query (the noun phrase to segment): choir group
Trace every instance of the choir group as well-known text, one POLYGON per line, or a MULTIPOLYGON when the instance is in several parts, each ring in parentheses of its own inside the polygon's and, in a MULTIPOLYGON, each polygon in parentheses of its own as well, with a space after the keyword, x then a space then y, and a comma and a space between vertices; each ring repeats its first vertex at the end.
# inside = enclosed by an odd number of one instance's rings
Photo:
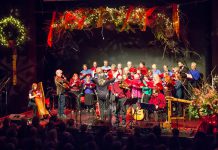
MULTIPOLYGON (((84 94, 85 100, 85 105, 88 110, 94 107, 96 96, 100 106, 100 119, 104 119, 106 117, 105 114, 110 114, 111 109, 110 104, 111 101, 116 103, 115 116, 121 115, 123 119, 123 124, 125 124, 126 107, 125 103, 127 99, 135 100, 141 103, 146 103, 155 105, 155 108, 158 109, 164 108, 166 104, 165 96, 173 96, 177 98, 182 98, 189 99, 191 91, 189 87, 198 87, 200 83, 201 74, 196 68, 196 63, 194 62, 191 63, 191 70, 181 62, 178 62, 178 66, 174 67, 170 69, 167 65, 163 65, 162 71, 158 69, 156 64, 153 64, 150 69, 146 68, 144 61, 139 63, 138 67, 134 67, 131 61, 127 61, 127 66, 123 68, 122 63, 109 65, 109 62, 105 59, 103 67, 98 67, 97 62, 93 62, 93 65, 89 70, 86 64, 83 65, 83 69, 80 74, 74 73, 72 77, 69 82, 66 82, 66 78, 62 75, 62 70, 57 70, 55 83, 56 83, 58 95, 63 96, 60 88, 66 91, 66 87, 63 86, 63 83, 67 83, 67 87, 72 94, 76 98, 77 104, 77 108, 80 109, 80 103, 78 99, 78 95, 84 94)), ((63 109, 60 109, 59 115, 62 116, 63 114, 63 109)), ((62 104, 58 105, 61 107, 62 104)))
MULTIPOLYGON (((91 111, 98 103, 99 111, 98 118, 104 120, 107 118, 111 118, 112 110, 116 118, 116 123, 119 123, 119 116, 122 116, 122 124, 126 125, 126 111, 128 107, 135 105, 140 108, 141 103, 149 104, 153 105, 156 110, 166 108, 166 101, 165 96, 171 96, 183 99, 190 99, 192 88, 199 88, 201 81, 201 73, 196 68, 196 62, 191 63, 190 69, 180 61, 177 66, 170 68, 164 64, 162 69, 157 68, 157 64, 153 64, 150 68, 146 67, 144 62, 139 63, 138 67, 133 66, 132 62, 128 61, 126 67, 123 67, 121 63, 109 65, 109 63, 106 59, 103 66, 99 67, 96 61, 93 62, 93 66, 89 69, 85 63, 80 74, 74 73, 69 82, 63 74, 63 71, 59 69, 56 72, 55 80, 57 96, 58 96, 58 117, 63 118, 67 117, 64 113, 66 95, 70 96, 70 101, 75 103, 74 109, 79 111, 81 106, 81 97, 83 97, 85 106, 87 111, 91 111)), ((30 94, 30 98, 35 97, 30 94)))

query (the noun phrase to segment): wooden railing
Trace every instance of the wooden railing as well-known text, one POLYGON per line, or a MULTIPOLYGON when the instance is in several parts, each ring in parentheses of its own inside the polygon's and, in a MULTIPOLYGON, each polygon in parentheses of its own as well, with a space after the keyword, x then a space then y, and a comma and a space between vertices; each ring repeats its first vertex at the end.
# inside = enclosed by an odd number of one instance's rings
POLYGON ((168 115, 167 120, 164 124, 165 127, 167 127, 171 128, 171 124, 173 119, 183 119, 184 121, 185 117, 185 109, 183 109, 183 113, 182 116, 172 116, 172 102, 184 103, 188 105, 189 105, 193 102, 190 100, 180 99, 169 96, 166 96, 166 99, 168 103, 168 107, 167 114, 168 115))

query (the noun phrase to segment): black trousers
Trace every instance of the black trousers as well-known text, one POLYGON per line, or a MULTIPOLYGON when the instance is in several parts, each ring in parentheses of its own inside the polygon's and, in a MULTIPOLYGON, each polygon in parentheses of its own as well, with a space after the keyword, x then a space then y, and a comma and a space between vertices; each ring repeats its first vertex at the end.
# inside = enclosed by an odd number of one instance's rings
POLYGON ((79 91, 72 91, 68 93, 70 97, 70 104, 69 104, 71 109, 80 110, 80 99, 81 95, 79 91))
POLYGON ((33 110, 33 116, 37 116, 37 106, 35 102, 33 102, 30 100, 28 104, 28 107, 31 107, 33 110))
POLYGON ((108 117, 110 118, 111 112, 110 114, 110 109, 108 100, 104 99, 99 99, 100 112, 100 116, 102 120, 106 120, 107 116, 108 117))
POLYGON ((115 110, 116 123, 119 123, 119 116, 123 117, 122 118, 122 122, 125 123, 126 121, 126 106, 124 104, 126 100, 126 98, 116 98, 116 112, 115 110))

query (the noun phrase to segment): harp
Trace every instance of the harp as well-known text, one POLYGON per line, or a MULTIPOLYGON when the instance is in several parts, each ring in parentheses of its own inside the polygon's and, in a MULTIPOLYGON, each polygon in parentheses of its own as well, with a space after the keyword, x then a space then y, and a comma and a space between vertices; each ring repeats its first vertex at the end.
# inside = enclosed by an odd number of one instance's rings
POLYGON ((35 102, 37 106, 38 110, 38 114, 41 116, 45 115, 49 115, 49 113, 45 106, 45 98, 43 86, 42 82, 39 82, 38 85, 38 91, 40 91, 41 95, 40 97, 36 97, 35 100, 35 102))

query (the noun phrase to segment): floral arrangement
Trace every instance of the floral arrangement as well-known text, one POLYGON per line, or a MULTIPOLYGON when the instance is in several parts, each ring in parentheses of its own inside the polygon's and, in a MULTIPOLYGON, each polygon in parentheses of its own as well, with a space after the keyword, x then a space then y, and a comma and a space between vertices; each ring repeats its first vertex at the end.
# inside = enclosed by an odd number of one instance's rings
POLYGON ((218 94, 216 90, 210 85, 206 83, 199 89, 195 88, 194 90, 193 88, 193 92, 195 99, 191 105, 190 105, 188 109, 189 117, 192 118, 199 118, 211 115, 216 114, 218 113, 218 94))

